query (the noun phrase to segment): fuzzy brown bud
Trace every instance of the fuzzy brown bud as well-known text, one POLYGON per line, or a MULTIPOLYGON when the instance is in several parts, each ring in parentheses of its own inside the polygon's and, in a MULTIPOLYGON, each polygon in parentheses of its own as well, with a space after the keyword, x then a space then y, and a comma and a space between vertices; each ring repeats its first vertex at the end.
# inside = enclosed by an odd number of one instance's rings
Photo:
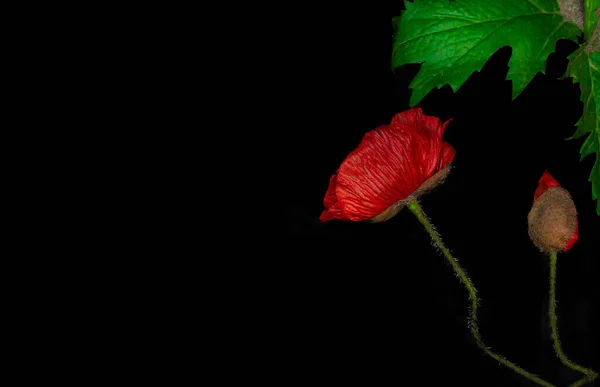
POLYGON ((545 190, 535 201, 528 215, 529 235, 534 244, 539 248, 541 252, 547 253, 555 251, 568 251, 577 240, 578 232, 577 213, 575 205, 568 191, 559 186, 554 186, 545 190))

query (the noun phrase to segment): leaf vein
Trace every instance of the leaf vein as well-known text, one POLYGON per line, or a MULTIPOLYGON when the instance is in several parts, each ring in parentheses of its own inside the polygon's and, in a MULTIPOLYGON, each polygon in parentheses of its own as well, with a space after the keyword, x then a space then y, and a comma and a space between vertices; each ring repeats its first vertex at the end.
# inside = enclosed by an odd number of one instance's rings
POLYGON ((559 25, 548 37, 544 43, 538 54, 535 57, 536 60, 542 53, 548 44, 551 40, 555 40, 553 37, 556 32, 564 25, 567 23, 564 20, 563 22, 559 24, 559 25))
MULTIPOLYGON (((446 67, 450 68, 456 64, 459 60, 471 51, 478 45, 487 39, 491 36, 498 30, 504 26, 505 24, 509 22, 509 19, 499 26, 494 30, 485 36, 481 38, 471 47, 461 55, 459 56, 449 65, 446 67)), ((410 86, 413 88, 413 89, 421 85, 422 82, 420 82, 410 86)))
MULTIPOLYGON (((503 25, 516 19, 521 18, 536 16, 551 16, 555 14, 551 14, 547 13, 543 14, 536 13, 534 14, 520 15, 515 17, 509 18, 504 18, 491 20, 472 23, 470 25, 454 27, 438 31, 427 33, 404 41, 398 44, 394 51, 394 56, 401 46, 412 41, 423 38, 427 36, 436 35, 434 34, 444 33, 462 28, 470 27, 476 25, 498 22, 503 21, 503 25)), ((497 31, 495 29, 492 33, 497 31)))
POLYGON ((541 8, 536 4, 531 1, 532 0, 527 0, 528 2, 543 13, 547 13, 546 11, 541 8))

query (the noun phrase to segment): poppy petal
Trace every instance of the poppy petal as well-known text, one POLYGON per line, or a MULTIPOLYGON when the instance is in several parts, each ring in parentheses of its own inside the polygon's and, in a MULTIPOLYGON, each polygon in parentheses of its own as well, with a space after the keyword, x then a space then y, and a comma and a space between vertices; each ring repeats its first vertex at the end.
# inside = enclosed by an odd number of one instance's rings
POLYGON ((341 203, 337 202, 328 208, 324 211, 323 212, 320 217, 320 221, 325 222, 336 219, 344 220, 348 220, 348 218, 344 216, 341 210, 340 204, 341 203))
POLYGON ((447 121, 442 124, 439 130, 439 136, 442 137, 444 133, 446 128, 448 125, 452 120, 453 119, 448 119, 447 121))
POLYGON ((324 205, 327 209, 328 208, 334 205, 338 201, 336 193, 337 177, 335 174, 331 176, 328 189, 325 195, 324 200, 324 205))
POLYGON ((443 142, 441 146, 440 157, 440 164, 438 165, 438 169, 442 169, 452 162, 455 156, 456 152, 454 148, 448 143, 447 142, 443 142))
POLYGON ((352 220, 364 220, 379 214, 398 201, 405 199, 413 192, 428 178, 434 174, 439 163, 441 141, 437 136, 431 137, 403 125, 399 125, 394 128, 384 126, 366 134, 358 148, 349 155, 339 168, 337 179, 337 197, 341 204, 342 211, 352 220))
POLYGON ((398 125, 407 125, 422 131, 430 131, 441 137, 446 127, 451 120, 447 120, 443 125, 438 117, 425 115, 423 113, 421 108, 413 108, 406 111, 396 114, 393 118, 390 125, 395 128, 398 125))
POLYGON ((566 252, 570 250, 578 240, 578 222, 576 219, 576 227, 575 232, 571 238, 565 245, 563 249, 564 252, 566 252))

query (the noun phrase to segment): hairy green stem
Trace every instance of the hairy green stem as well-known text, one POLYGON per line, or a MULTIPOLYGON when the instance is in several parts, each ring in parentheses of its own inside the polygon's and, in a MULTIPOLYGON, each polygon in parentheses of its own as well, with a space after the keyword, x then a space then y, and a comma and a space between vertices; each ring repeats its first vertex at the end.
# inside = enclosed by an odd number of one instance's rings
POLYGON ((569 360, 563 351, 559 337, 558 332, 556 309, 556 282, 557 260, 557 252, 551 252, 550 257, 550 285, 549 308, 549 315, 550 319, 553 343, 556 354, 563 364, 574 370, 582 373, 586 375, 586 377, 579 381, 571 385, 571 387, 577 387, 594 380, 598 376, 594 371, 578 365, 569 360))
POLYGON ((598 17, 596 12, 600 4, 600 0, 584 0, 584 38, 587 42, 591 38, 598 24, 598 17))
POLYGON ((568 386, 571 387, 580 387, 592 382, 596 379, 597 375, 593 376, 587 376, 576 382, 568 386))
POLYGON ((540 385, 548 387, 553 387, 555 386, 537 376, 523 369, 500 355, 495 353, 484 344, 478 329, 477 320, 477 308, 479 303, 476 290, 465 272, 443 243, 439 235, 429 220, 423 212, 418 202, 416 200, 409 203, 408 207, 411 211, 425 228, 436 245, 442 252, 444 256, 448 261, 468 292, 471 304, 469 309, 470 313, 469 326, 472 334, 475 339, 477 344, 486 354, 517 373, 527 378, 540 385))

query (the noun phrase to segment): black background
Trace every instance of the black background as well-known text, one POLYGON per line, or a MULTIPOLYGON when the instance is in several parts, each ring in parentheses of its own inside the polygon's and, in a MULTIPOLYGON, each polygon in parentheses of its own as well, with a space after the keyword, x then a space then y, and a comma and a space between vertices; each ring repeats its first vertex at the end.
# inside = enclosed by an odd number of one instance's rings
MULTIPOLYGON (((289 307, 285 345, 293 355, 287 381, 305 384, 420 385, 535 386, 483 354, 474 343, 466 326, 468 295, 441 254, 434 249, 423 227, 407 209, 385 223, 375 224, 334 221, 323 225, 318 221, 329 178, 367 132, 390 121, 393 115, 409 108, 409 84, 420 66, 405 66, 393 73, 389 67, 392 37, 391 18, 404 9, 401 1, 347 3, 324 10, 319 4, 303 5, 288 22, 286 40, 285 87, 294 95, 284 126, 289 135, 288 183, 285 193, 288 233, 285 257, 293 295, 285 302, 289 307)), ((596 214, 589 178, 594 155, 579 162, 579 151, 584 139, 564 140, 573 134, 584 105, 579 100, 579 86, 570 79, 558 80, 577 44, 559 40, 556 53, 550 56, 545 75, 539 73, 519 97, 511 102, 511 82, 505 80, 511 51, 509 46, 498 51, 479 73, 474 73, 456 94, 447 86, 430 93, 419 105, 426 114, 452 120, 443 137, 457 150, 452 173, 443 185, 421 198, 421 206, 437 228, 445 242, 469 274, 481 297, 480 330, 488 347, 560 387, 580 378, 554 356, 547 315, 549 260, 532 245, 527 232, 527 217, 539 178, 546 169, 571 193, 579 213, 580 239, 571 251, 559 255, 557 286, 559 329, 565 351, 574 362, 600 370, 600 321, 598 317, 600 265, 600 218, 596 214)))

